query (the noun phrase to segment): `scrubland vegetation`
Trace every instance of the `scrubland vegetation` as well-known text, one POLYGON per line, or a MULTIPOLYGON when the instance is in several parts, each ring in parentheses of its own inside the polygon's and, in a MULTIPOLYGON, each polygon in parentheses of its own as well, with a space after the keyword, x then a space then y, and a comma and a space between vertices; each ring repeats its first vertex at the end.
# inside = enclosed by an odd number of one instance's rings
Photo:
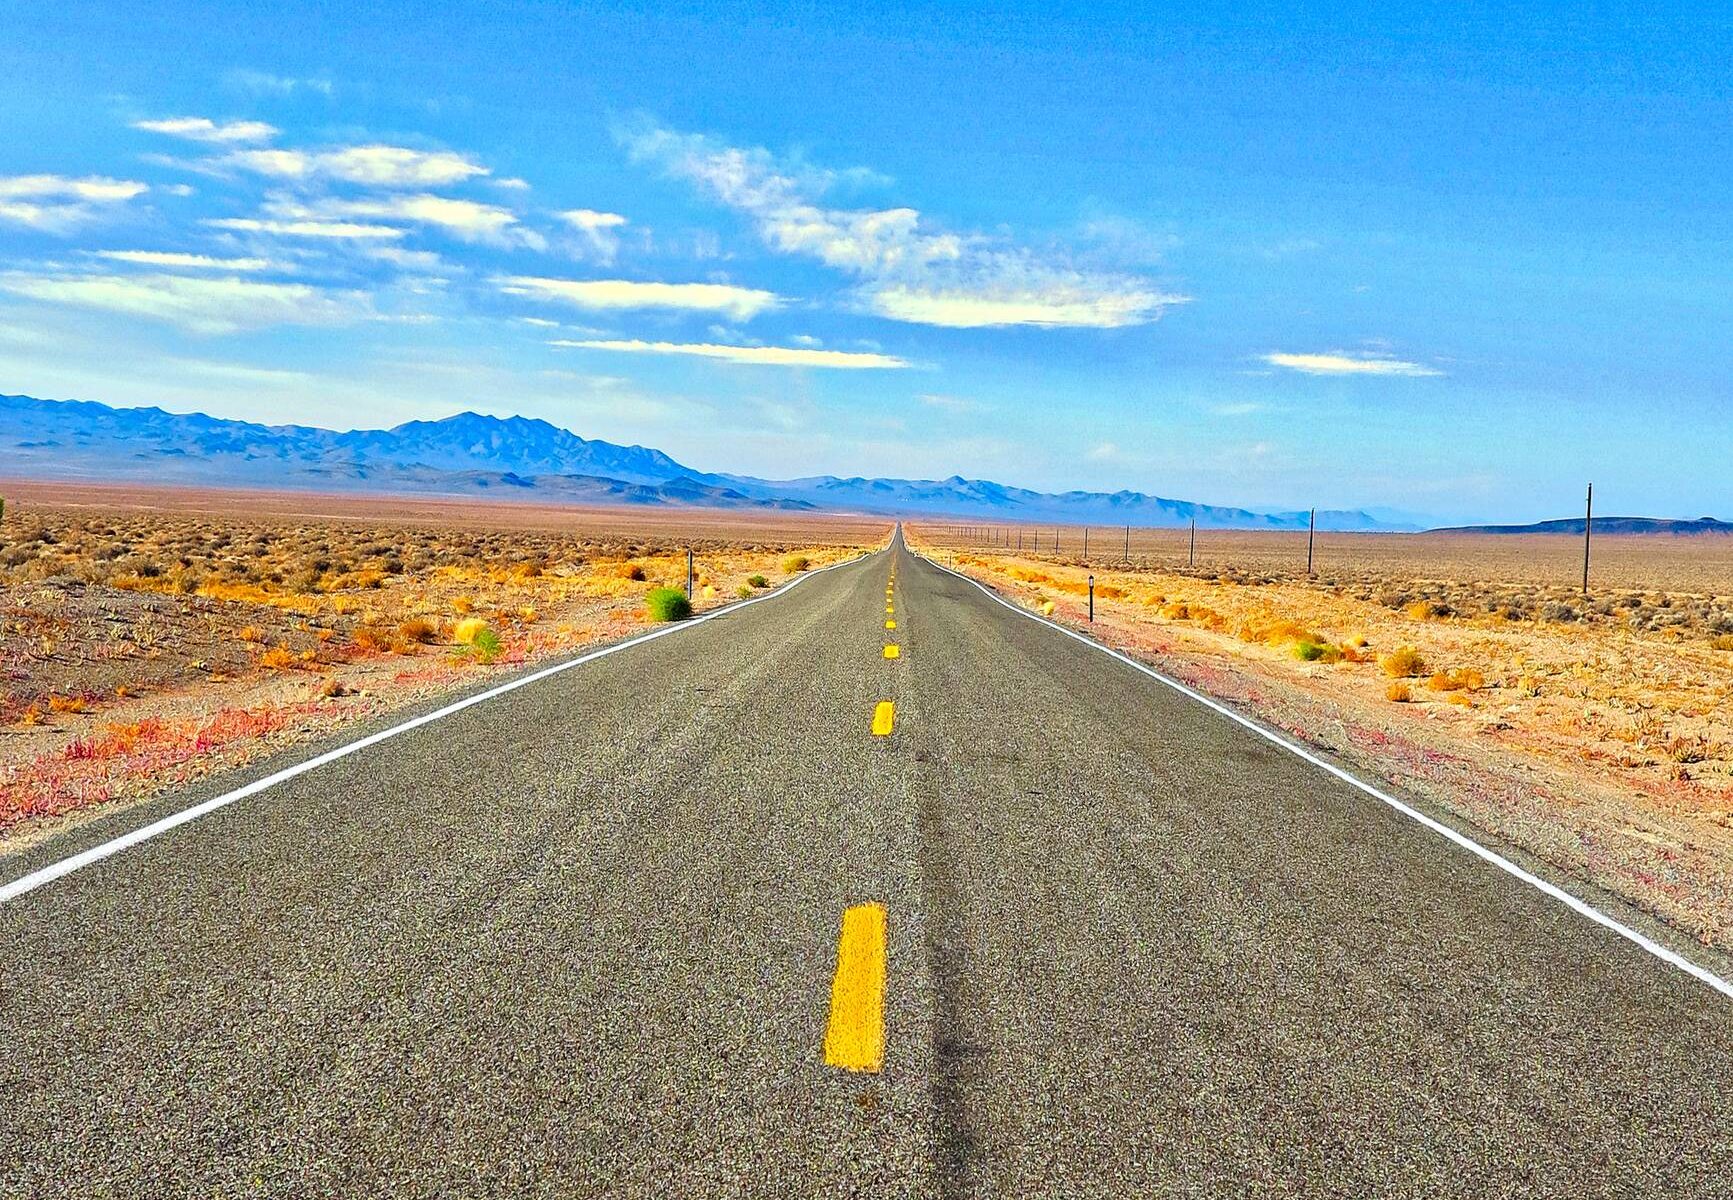
POLYGON ((1265 719, 1595 884, 1611 888, 1709 942, 1733 944, 1733 539, 1626 539, 1602 548, 1620 582, 1593 587, 1586 597, 1569 584, 1572 545, 1531 548, 1520 566, 1505 539, 1483 537, 1484 557, 1470 539, 1393 539, 1413 555, 1405 570, 1388 537, 1336 538, 1313 578, 1304 572, 1304 536, 1242 535, 1249 565, 1214 560, 1188 569, 1183 550, 1125 566, 1121 543, 1087 565, 1075 557, 1022 555, 946 539, 938 527, 916 526, 911 539, 1036 610, 1081 623, 1089 574, 1096 576, 1096 633, 1212 693, 1244 704, 1265 719), (1535 560, 1561 562, 1563 579, 1550 583, 1533 577, 1535 560), (1508 564, 1516 578, 1496 578, 1508 564))
POLYGON ((17 823, 159 788, 419 696, 472 683, 480 672, 516 666, 692 613, 685 594, 687 547, 696 553, 695 607, 712 607, 775 585, 808 566, 845 557, 883 539, 883 525, 792 518, 551 510, 421 502, 381 520, 377 503, 330 497, 282 498, 239 497, 216 502, 194 493, 155 493, 83 505, 13 500, 0 527, 0 834, 17 823))

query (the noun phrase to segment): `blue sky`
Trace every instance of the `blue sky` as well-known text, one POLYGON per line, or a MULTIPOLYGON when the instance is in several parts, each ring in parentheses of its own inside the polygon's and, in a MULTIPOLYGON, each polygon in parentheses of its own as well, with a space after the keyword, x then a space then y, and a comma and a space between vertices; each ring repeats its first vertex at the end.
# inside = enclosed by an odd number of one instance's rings
POLYGON ((1262 507, 1387 505, 1448 520, 1569 514, 1592 478, 1605 512, 1733 516, 1728 328, 1733 327, 1733 27, 1688 6, 1542 10, 1268 5, 999 6, 991 16, 954 6, 662 6, 655 17, 609 5, 230 6, 12 4, 0 67, 0 390, 351 428, 471 410, 541 416, 586 435, 658 446, 695 467, 772 474, 976 475, 1039 488, 1120 489, 1262 507))

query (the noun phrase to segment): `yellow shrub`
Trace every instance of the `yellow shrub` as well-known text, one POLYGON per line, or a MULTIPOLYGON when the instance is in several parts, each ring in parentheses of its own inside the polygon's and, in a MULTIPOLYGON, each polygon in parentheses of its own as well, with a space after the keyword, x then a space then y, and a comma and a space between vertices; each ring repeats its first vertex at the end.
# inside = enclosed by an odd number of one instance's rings
POLYGON ((452 637, 455 642, 464 645, 473 645, 479 635, 488 629, 487 623, 479 617, 467 617, 456 624, 452 631, 452 637))
POLYGON ((1398 703, 1409 703, 1412 699, 1412 693, 1410 688, 1407 684, 1398 681, 1390 683, 1387 688, 1385 694, 1388 700, 1398 703))
POLYGON ((1384 673, 1392 677, 1401 678, 1418 676, 1426 671, 1426 660, 1414 646, 1403 646, 1380 658, 1379 664, 1384 673))
POLYGON ((247 625, 240 630, 237 636, 242 642, 251 643, 261 643, 264 639, 264 634, 259 628, 253 625, 247 625))

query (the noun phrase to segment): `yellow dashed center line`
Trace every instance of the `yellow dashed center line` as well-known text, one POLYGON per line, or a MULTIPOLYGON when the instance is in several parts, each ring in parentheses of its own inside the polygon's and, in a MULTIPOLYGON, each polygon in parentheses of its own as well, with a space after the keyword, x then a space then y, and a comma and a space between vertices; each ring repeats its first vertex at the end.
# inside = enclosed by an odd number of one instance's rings
POLYGON ((896 659, 900 657, 900 647, 895 644, 888 644, 884 646, 884 658, 889 659, 896 659))
POLYGON ((884 1052, 884 999, 886 972, 886 910, 882 904, 870 903, 851 906, 844 911, 838 946, 836 971, 832 986, 830 1016, 824 1044, 825 1062, 830 1066, 850 1071, 879 1073, 884 1052))
POLYGON ((877 736, 886 736, 892 732, 894 724, 894 703, 890 701, 879 701, 875 707, 872 722, 872 733, 877 736))
POLYGON ((897 628, 895 620, 887 620, 885 623, 885 629, 893 629, 897 628))

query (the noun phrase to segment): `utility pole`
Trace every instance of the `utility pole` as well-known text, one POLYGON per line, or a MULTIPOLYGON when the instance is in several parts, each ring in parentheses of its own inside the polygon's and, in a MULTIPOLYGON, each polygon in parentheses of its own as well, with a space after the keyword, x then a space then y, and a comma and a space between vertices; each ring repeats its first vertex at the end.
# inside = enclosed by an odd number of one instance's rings
POLYGON ((1189 547, 1188 554, 1188 568, 1195 568, 1196 521, 1195 516, 1191 518, 1190 525, 1189 547))
POLYGON ((1088 546, 1089 528, 1086 526, 1084 530, 1083 539, 1083 558, 1086 563, 1089 556, 1088 546))
POLYGON ((1308 537, 1308 548, 1307 571, 1308 576, 1313 574, 1316 511, 1314 506, 1310 511, 1308 537))
POLYGON ((1582 588, 1583 595, 1587 596, 1589 592, 1590 562, 1590 546, 1593 511, 1593 487, 1591 482, 1588 486, 1586 502, 1584 540, 1584 550, 1582 588))
POLYGON ((1124 557, 1125 562, 1129 565, 1129 548, 1130 526, 1128 523, 1125 528, 1124 557))

